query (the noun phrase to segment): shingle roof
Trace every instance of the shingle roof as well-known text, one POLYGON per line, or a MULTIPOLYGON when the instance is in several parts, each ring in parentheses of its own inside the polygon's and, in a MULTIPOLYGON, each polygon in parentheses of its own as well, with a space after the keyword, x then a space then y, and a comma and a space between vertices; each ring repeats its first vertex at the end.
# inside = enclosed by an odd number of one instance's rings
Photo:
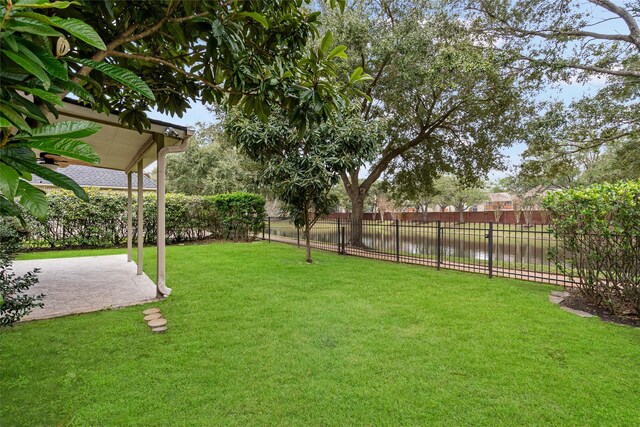
MULTIPOLYGON (((127 180, 126 173, 122 171, 86 166, 70 165, 64 168, 58 168, 56 171, 65 175, 72 179, 82 187, 115 188, 127 188, 127 180)), ((151 179, 143 174, 143 189, 156 189, 156 183, 151 179)), ((51 185, 51 183, 34 175, 31 182, 35 184, 51 185)), ((133 188, 137 188, 137 174, 133 172, 132 177, 133 188)))

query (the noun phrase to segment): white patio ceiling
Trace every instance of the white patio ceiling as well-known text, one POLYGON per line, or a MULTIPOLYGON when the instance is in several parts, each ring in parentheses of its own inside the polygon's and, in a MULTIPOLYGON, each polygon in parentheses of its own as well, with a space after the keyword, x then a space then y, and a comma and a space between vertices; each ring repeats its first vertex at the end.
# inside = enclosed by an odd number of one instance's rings
POLYGON ((141 133, 134 129, 129 129, 124 125, 120 124, 116 115, 100 113, 78 104, 71 100, 65 100, 65 108, 59 108, 60 114, 58 118, 51 117, 51 122, 81 120, 86 120, 98 123, 103 128, 95 134, 81 139, 93 147, 100 158, 100 163, 92 166, 125 171, 129 171, 134 168, 139 160, 143 160, 144 168, 157 160, 157 149, 153 134, 164 135, 164 146, 179 145, 185 137, 191 135, 186 127, 178 125, 155 120, 151 120, 151 129, 146 129, 141 133))

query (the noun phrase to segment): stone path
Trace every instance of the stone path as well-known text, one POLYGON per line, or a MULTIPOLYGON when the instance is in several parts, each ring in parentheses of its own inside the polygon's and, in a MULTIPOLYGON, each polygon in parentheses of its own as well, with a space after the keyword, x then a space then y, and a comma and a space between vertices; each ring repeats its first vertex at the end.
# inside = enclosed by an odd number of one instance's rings
POLYGON ((13 268, 17 274, 23 274, 37 267, 41 269, 39 276, 39 283, 31 288, 29 293, 36 294, 42 293, 46 294, 43 308, 35 308, 24 320, 43 319, 140 304, 156 300, 156 286, 146 274, 137 276, 135 262, 127 262, 126 255, 117 255, 20 261, 14 261, 13 268))

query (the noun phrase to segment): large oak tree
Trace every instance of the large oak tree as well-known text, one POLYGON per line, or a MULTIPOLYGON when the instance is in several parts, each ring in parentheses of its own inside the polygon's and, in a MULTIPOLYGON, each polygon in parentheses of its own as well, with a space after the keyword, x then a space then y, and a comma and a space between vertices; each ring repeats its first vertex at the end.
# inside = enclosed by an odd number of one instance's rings
MULTIPOLYGON (((505 66, 509 58, 487 47, 497 42, 489 37, 477 37, 471 23, 462 20, 455 11, 435 2, 415 0, 368 1, 363 0, 352 3, 343 14, 327 12, 325 28, 333 32, 336 41, 350 47, 347 67, 359 66, 374 78, 361 87, 366 96, 359 98, 362 117, 368 121, 382 121, 387 129, 374 155, 367 159, 368 168, 356 166, 341 171, 341 179, 351 199, 354 218, 362 218, 365 197, 373 184, 385 174, 389 180, 395 175, 417 174, 424 182, 444 172, 453 172, 471 182, 500 163, 499 148, 512 142, 514 125, 519 119, 519 94, 515 86, 516 74, 505 66)), ((362 245, 361 228, 356 220, 352 229, 351 244, 362 245)))

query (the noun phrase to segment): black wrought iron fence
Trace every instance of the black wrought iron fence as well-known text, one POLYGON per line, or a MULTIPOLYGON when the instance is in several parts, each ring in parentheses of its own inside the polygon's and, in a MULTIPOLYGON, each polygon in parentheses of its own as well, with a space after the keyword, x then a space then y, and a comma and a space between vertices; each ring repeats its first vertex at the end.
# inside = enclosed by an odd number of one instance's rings
MULTIPOLYGON (((313 247, 338 253, 405 263, 417 264, 486 274, 490 277, 496 276, 517 278, 546 283, 565 285, 573 283, 571 278, 564 274, 569 267, 566 263, 559 267, 549 256, 550 252, 556 253, 562 261, 565 257, 555 238, 546 225, 534 225, 528 226, 515 224, 422 222, 328 219, 319 219, 313 227, 310 238, 313 247)), ((262 235, 262 239, 304 245, 304 237, 302 231, 296 228, 289 218, 271 218, 267 219, 262 235)))

